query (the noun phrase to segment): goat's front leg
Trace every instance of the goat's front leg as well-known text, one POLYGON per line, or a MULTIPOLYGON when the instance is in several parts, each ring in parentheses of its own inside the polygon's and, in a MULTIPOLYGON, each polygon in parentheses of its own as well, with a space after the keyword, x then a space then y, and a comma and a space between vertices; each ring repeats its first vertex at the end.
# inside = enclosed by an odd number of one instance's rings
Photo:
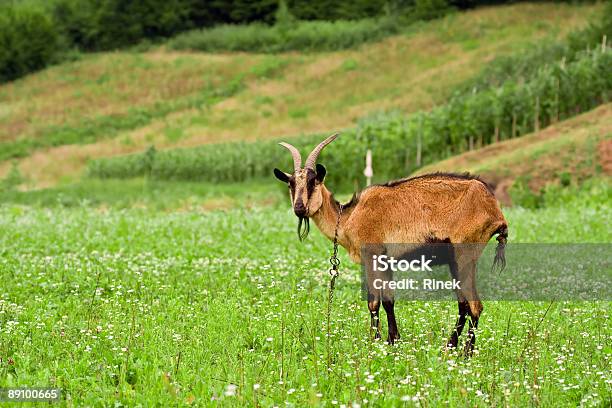
POLYGON ((381 326, 379 315, 379 311, 381 302, 381 290, 375 283, 378 279, 382 279, 380 272, 376 271, 371 260, 372 260, 374 255, 379 255, 384 253, 384 247, 376 245, 369 245, 362 248, 362 254, 361 258, 364 263, 363 267, 365 268, 365 277, 367 281, 367 294, 368 306, 370 313, 370 336, 373 329, 375 331, 374 338, 376 340, 381 339, 381 334, 380 330, 381 326))
POLYGON ((382 302, 387 316, 388 324, 388 338, 387 340, 388 344, 394 344, 395 341, 400 339, 400 335, 397 326, 394 310, 394 298, 389 299, 385 297, 382 302))
MULTIPOLYGON (((451 273, 459 279, 461 288, 457 292, 459 302, 460 314, 455 332, 451 337, 450 341, 454 340, 454 334, 460 335, 466 320, 468 314, 470 318, 468 333, 464 348, 464 356, 469 357, 473 354, 476 338, 475 330, 477 329, 479 320, 483 307, 478 295, 476 288, 476 280, 477 268, 476 261, 481 252, 480 248, 465 247, 456 252, 456 264, 451 266, 451 273)), ((454 345, 456 348, 457 344, 455 341, 454 345)))
POLYGON ((371 320, 370 327, 370 336, 373 329, 375 332, 374 339, 377 340, 381 338, 380 327, 379 308, 380 310, 380 300, 377 295, 372 294, 368 294, 368 306, 370 313, 371 320))

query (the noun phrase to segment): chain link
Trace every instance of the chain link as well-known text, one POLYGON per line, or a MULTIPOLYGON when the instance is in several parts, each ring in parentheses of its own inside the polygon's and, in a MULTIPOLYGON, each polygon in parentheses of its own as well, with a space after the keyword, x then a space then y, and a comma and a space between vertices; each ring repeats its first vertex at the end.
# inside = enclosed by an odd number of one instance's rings
POLYGON ((338 257, 338 233, 340 221, 343 210, 343 205, 339 203, 339 210, 336 223, 333 242, 333 251, 329 261, 331 265, 329 272, 331 276, 329 287, 327 311, 327 363, 328 371, 331 367, 331 357, 330 342, 331 330, 330 323, 331 309, 335 285, 335 281, 339 274, 338 268, 340 264, 340 261, 338 257))
POLYGON ((332 266, 329 270, 330 275, 333 277, 339 275, 338 269, 340 262, 339 258, 337 257, 338 253, 338 233, 340 221, 343 210, 343 206, 341 203, 339 206, 339 210, 336 223, 335 228, 333 243, 333 251, 329 261, 332 266))

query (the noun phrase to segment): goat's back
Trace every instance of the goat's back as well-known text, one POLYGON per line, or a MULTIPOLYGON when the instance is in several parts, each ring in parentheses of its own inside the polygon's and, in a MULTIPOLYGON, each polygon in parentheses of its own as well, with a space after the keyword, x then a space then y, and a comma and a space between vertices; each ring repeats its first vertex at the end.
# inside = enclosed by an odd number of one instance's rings
POLYGON ((348 221, 346 228, 353 240, 352 247, 370 243, 418 243, 432 240, 449 241, 453 243, 470 242, 487 242, 499 227, 506 224, 498 202, 489 187, 478 178, 467 175, 432 174, 369 187, 360 194, 348 221))

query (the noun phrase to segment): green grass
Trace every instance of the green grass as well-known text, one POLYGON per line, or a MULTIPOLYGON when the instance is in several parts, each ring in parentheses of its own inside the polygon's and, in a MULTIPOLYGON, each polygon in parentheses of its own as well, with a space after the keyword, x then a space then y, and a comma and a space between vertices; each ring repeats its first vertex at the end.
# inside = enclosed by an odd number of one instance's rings
MULTIPOLYGON (((455 319, 455 302, 401 302, 396 306, 403 341, 392 347, 369 339, 367 307, 359 295, 359 267, 349 263, 344 250, 331 318, 330 349, 326 344, 325 312, 330 244, 317 231, 302 245, 295 236, 296 221, 287 204, 272 207, 238 208, 226 211, 165 211, 97 205, 39 207, 3 202, 0 213, 0 386, 56 386, 62 388, 73 405, 181 406, 186 404, 236 406, 359 404, 363 405, 452 406, 606 406, 610 401, 610 339, 610 302, 554 302, 547 314, 548 302, 486 302, 478 333, 477 354, 471 359, 439 352, 455 319)), ((593 193, 586 191, 570 195, 551 207, 537 210, 505 209, 510 226, 510 242, 611 242, 606 222, 612 215, 610 201, 592 197, 593 193)), ((177 195, 179 188, 156 197, 177 195)), ((107 190, 122 192, 111 184, 107 190)), ((236 187, 224 187, 238 195, 236 187)))
POLYGON ((52 188, 22 192, 14 189, 11 183, 5 182, 5 189, 0 182, 0 203, 8 203, 18 205, 59 208, 110 208, 118 210, 137 207, 145 209, 165 211, 180 208, 184 210, 196 210, 227 209, 239 206, 260 205, 270 205, 282 202, 287 187, 274 183, 272 179, 255 181, 246 186, 242 184, 225 184, 151 181, 143 178, 124 181, 114 180, 101 181, 97 180, 85 180, 52 188))

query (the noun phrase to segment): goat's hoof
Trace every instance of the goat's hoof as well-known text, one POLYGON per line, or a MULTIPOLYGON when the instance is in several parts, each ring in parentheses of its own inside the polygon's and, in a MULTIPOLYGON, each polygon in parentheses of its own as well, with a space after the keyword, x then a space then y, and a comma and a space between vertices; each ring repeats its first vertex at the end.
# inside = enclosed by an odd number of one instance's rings
POLYGON ((446 344, 446 345, 442 347, 442 352, 445 353, 449 353, 454 351, 458 348, 457 347, 451 344, 446 344))
POLYGON ((390 334, 387 339, 387 343, 390 345, 393 345, 396 341, 400 339, 400 337, 399 333, 397 333, 392 335, 390 334))
POLYGON ((377 332, 374 337, 375 342, 376 341, 381 339, 381 334, 378 332, 377 332))
POLYGON ((452 354, 456 353, 458 348, 457 347, 452 345, 453 344, 445 344, 441 349, 441 354, 446 355, 452 354))

